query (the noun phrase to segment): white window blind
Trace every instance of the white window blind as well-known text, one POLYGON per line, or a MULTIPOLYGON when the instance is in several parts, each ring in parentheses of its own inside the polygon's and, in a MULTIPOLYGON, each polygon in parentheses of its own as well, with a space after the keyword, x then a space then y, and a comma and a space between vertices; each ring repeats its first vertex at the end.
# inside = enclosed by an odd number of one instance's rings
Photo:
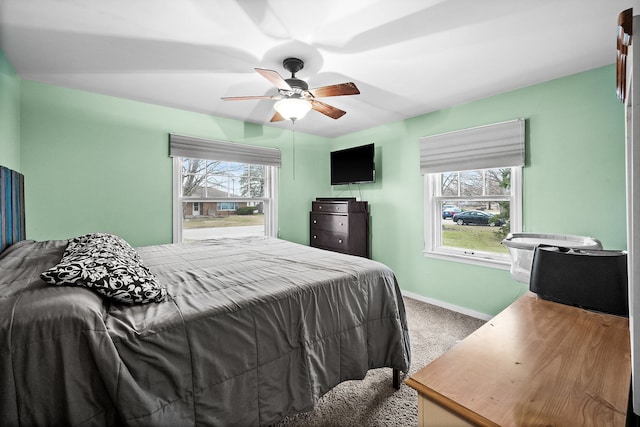
POLYGON ((525 119, 521 118, 514 120, 471 128, 420 138, 420 168, 422 174, 520 166, 524 166, 525 158, 525 119))
POLYGON ((173 134, 170 134, 170 150, 169 155, 172 157, 181 157, 244 163, 259 165, 276 166, 281 166, 281 153, 279 149, 219 141, 210 140, 199 138, 173 134))

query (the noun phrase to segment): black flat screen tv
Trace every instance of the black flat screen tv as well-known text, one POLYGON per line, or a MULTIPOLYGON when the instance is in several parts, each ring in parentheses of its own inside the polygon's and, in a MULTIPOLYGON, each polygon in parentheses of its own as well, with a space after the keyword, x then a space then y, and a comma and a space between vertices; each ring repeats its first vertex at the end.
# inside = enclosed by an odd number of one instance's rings
POLYGON ((369 144, 350 148, 331 152, 330 155, 331 185, 336 185, 356 183, 368 183, 375 182, 375 148, 373 143, 369 144))

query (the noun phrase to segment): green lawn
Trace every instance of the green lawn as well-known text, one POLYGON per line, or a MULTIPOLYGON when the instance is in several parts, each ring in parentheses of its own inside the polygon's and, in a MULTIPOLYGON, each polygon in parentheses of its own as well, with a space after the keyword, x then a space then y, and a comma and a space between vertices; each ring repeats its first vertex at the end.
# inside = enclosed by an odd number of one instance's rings
POLYGON ((442 242, 443 246, 463 248, 480 251, 503 253, 508 253, 507 248, 501 244, 502 238, 496 235, 500 228, 496 227, 469 225, 465 225, 461 226, 456 224, 443 224, 442 237, 442 242))
POLYGON ((255 214, 253 215, 230 215, 226 217, 205 217, 189 218, 184 220, 183 225, 184 228, 203 228, 228 227, 262 225, 264 224, 264 214, 255 214))
MULTIPOLYGON (((501 244, 502 238, 497 236, 498 227, 466 225, 462 226, 452 223, 443 224, 442 238, 444 246, 464 248, 474 250, 490 252, 507 253, 507 248, 501 244)), ((225 217, 202 217, 185 219, 183 224, 184 228, 206 228, 260 225, 264 224, 264 214, 255 214, 253 215, 232 215, 225 217)))

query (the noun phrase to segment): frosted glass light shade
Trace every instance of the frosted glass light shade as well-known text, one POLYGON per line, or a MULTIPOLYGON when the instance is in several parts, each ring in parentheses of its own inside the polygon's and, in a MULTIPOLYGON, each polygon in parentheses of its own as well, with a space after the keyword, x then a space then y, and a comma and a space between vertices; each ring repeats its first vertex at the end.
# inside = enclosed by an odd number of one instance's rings
POLYGON ((288 98, 277 101, 274 105, 275 110, 282 116, 286 119, 291 120, 297 120, 303 118, 312 107, 310 102, 304 99, 298 98, 288 98))

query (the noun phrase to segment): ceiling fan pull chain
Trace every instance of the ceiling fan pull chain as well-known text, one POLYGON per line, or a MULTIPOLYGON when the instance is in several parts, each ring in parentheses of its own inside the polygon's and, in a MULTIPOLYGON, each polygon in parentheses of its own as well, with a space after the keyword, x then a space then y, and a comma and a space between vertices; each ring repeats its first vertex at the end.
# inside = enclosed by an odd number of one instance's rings
POLYGON ((293 181, 295 181, 295 156, 296 158, 295 151, 295 144, 296 140, 295 129, 295 119, 292 119, 292 125, 293 129, 292 134, 292 149, 293 161, 292 163, 293 169, 292 173, 293 177, 293 181))

